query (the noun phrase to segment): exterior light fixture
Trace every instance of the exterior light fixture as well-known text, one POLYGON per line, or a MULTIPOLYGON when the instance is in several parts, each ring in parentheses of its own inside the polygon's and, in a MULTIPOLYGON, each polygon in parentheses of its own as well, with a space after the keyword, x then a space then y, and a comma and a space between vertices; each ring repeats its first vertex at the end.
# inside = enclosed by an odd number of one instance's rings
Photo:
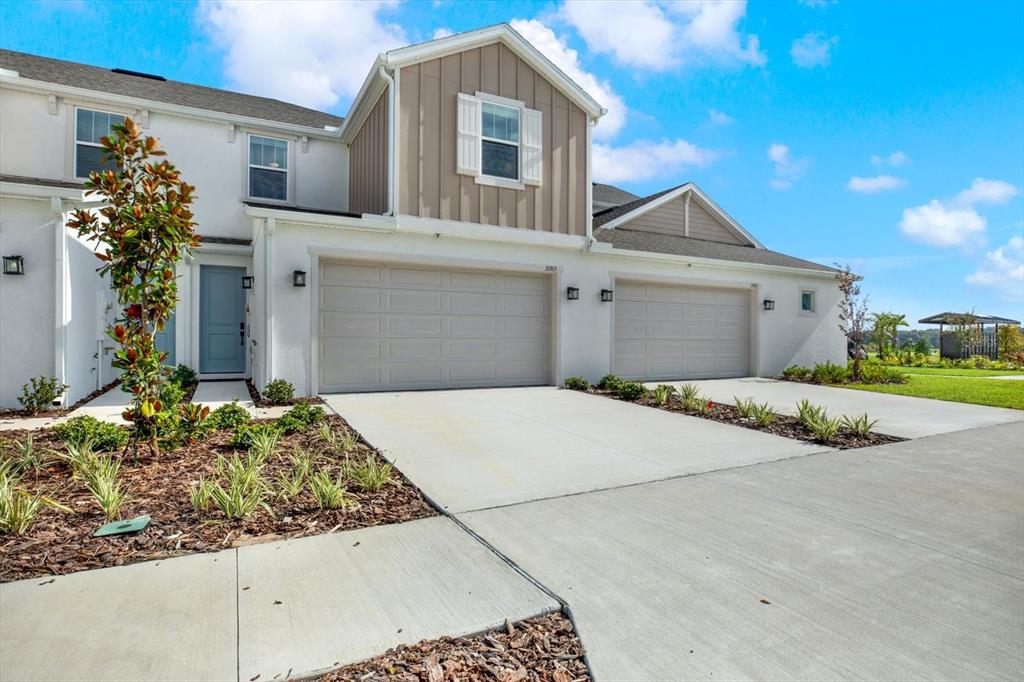
POLYGON ((578 300, 580 291, 578 287, 567 287, 567 300, 578 300))
POLYGON ((8 275, 24 275, 24 260, 22 256, 18 255, 12 256, 3 256, 3 274, 8 275))
POLYGON ((600 293, 600 300, 603 302, 611 302, 613 299, 613 291, 606 289, 602 289, 600 293))
POLYGON ((763 304, 763 310, 768 311, 774 310, 775 306, 775 301, 770 299, 764 299, 763 304))
POLYGON ((242 276, 242 288, 246 290, 251 290, 253 287, 254 276, 242 276))
POLYGON ((293 286, 298 287, 306 287, 306 271, 296 270, 293 273, 293 286))

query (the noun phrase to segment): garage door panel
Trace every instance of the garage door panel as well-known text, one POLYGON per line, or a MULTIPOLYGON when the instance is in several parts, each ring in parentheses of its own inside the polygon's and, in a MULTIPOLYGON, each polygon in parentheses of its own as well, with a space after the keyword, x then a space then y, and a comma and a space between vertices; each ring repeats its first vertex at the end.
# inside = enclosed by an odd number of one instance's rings
POLYGON ((428 312, 439 313, 443 311, 444 299, 441 293, 426 291, 404 290, 395 290, 386 293, 387 303, 387 313, 424 313, 428 312))
POLYGON ((363 386, 380 385, 382 378, 382 371, 380 366, 360 364, 358 365, 321 365, 321 381, 340 388, 335 390, 358 390, 363 386))
POLYGON ((433 386, 441 383, 443 368, 440 364, 432 365, 417 363, 413 364, 394 364, 384 367, 384 383, 397 387, 416 387, 433 386))
POLYGON ((749 373, 749 291, 738 290, 616 282, 615 325, 613 371, 623 377, 650 381, 728 376, 744 376, 749 373))
POLYGON ((320 267, 319 277, 322 284, 356 284, 379 283, 384 279, 381 267, 370 265, 363 265, 333 262, 326 262, 320 267))
POLYGON ((498 297, 492 293, 451 293, 446 295, 448 300, 448 313, 462 315, 492 315, 498 312, 498 297))
POLYGON ((387 270, 388 276, 388 281, 393 285, 401 285, 408 288, 415 288, 424 287, 434 289, 438 288, 441 284, 442 280, 442 272, 436 271, 407 268, 397 268, 393 267, 387 270))
POLYGON ((546 297, 534 295, 504 295, 499 298, 498 311, 504 315, 516 315, 542 317, 548 315, 548 302, 546 297))
POLYGON ((377 312, 383 310, 383 297, 380 291, 370 289, 352 288, 346 288, 335 286, 321 287, 320 306, 322 311, 331 312, 377 312))
POLYGON ((389 340, 384 342, 385 352, 385 359, 400 362, 433 361, 440 361, 443 356, 444 345, 440 339, 405 339, 403 340, 389 340))
POLYGON ((464 362, 487 362, 494 361, 498 356, 498 345, 496 340, 452 340, 447 342, 447 350, 446 357, 464 362))
POLYGON ((501 274, 502 290, 507 292, 526 293, 543 296, 545 301, 548 300, 547 294, 548 290, 548 283, 546 279, 542 277, 532 276, 524 276, 509 274, 501 274))
POLYGON ((450 288, 458 290, 459 289, 494 291, 498 290, 498 276, 494 273, 450 271, 446 273, 450 288))
POLYGON ((533 339, 542 338, 547 339, 549 335, 549 325, 546 317, 500 317, 492 319, 496 330, 494 336, 501 338, 522 338, 533 339))
POLYGON ((321 336, 377 336, 381 334, 383 321, 379 314, 364 314, 356 313, 342 314, 334 312, 323 312, 320 317, 320 324, 319 328, 321 336))
POLYGON ((500 335, 499 327, 501 320, 495 317, 481 316, 447 317, 444 321, 449 336, 491 338, 500 335))
POLYGON ((442 335, 444 319, 434 315, 394 314, 386 316, 386 327, 384 335, 391 337, 438 337, 442 335))
POLYGON ((327 339, 321 341, 321 362, 336 363, 371 361, 376 361, 384 357, 384 351, 379 340, 375 340, 347 339, 327 339))

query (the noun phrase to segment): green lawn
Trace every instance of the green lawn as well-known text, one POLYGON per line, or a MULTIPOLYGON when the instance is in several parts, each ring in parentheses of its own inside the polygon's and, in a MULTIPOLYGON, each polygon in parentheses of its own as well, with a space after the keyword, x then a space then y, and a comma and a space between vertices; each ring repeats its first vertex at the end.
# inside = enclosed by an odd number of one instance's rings
POLYGON ((1024 410, 1024 381, 933 376, 914 374, 909 376, 908 384, 885 384, 869 385, 849 384, 842 387, 851 389, 934 399, 1024 410))
POLYGON ((980 377, 989 376, 1000 376, 1024 374, 1024 370, 999 370, 964 368, 920 367, 909 367, 901 366, 897 368, 904 374, 925 375, 963 376, 967 377, 976 376, 980 377))

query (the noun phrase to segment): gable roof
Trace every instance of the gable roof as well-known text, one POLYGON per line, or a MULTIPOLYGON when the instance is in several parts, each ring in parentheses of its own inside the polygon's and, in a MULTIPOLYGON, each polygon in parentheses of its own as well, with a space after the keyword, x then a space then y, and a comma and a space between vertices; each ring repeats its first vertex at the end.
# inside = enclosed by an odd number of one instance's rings
POLYGON ((592 199, 595 204, 599 203, 617 206, 640 199, 640 197, 627 191, 612 185, 594 182, 592 192, 592 199))
POLYGON ((959 323, 959 318, 970 319, 972 323, 979 324, 1015 324, 1019 325, 1020 321, 996 316, 982 315, 978 315, 971 313, 962 313, 945 312, 934 315, 919 320, 918 323, 931 324, 937 324, 954 325, 959 323))
POLYGON ((317 128, 338 127, 344 122, 341 117, 273 99, 164 79, 160 77, 122 70, 114 70, 8 50, 0 50, 0 68, 14 72, 21 78, 129 97, 281 123, 317 128))
POLYGON ((595 213, 593 221, 594 227, 601 227, 612 229, 629 222, 689 192, 696 196, 723 225, 748 241, 756 248, 763 249, 763 245, 751 234, 730 216, 694 183, 688 182, 636 200, 631 202, 595 213))

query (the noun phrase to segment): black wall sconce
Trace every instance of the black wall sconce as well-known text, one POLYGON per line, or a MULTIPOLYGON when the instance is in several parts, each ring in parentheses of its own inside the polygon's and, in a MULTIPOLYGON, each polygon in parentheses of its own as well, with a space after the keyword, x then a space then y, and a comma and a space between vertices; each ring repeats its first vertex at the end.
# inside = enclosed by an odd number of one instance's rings
POLYGON ((293 273, 293 286, 298 287, 306 287, 306 271, 295 270, 293 273))
POLYGON ((22 256, 18 255, 12 256, 3 256, 3 274, 8 275, 24 275, 24 260, 22 256))
POLYGON ((578 300, 580 291, 578 287, 567 287, 567 300, 578 300))
POLYGON ((603 289, 600 292, 600 300, 603 302, 609 302, 613 301, 613 290, 603 289))
POLYGON ((763 304, 763 310, 768 311, 774 310, 775 306, 775 301, 770 299, 764 299, 763 304))
POLYGON ((246 290, 251 290, 253 287, 254 276, 242 276, 242 288, 246 290))

